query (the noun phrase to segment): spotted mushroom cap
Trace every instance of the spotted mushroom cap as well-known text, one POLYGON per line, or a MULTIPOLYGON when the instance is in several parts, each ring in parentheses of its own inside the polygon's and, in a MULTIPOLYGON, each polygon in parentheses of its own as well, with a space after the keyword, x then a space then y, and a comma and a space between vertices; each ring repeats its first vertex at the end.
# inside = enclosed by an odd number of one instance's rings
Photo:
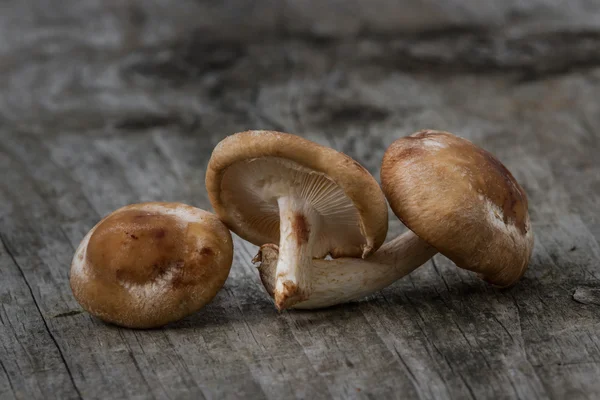
POLYGON ((389 147, 384 156, 381 171, 382 187, 393 211, 404 224, 416 234, 454 262, 459 267, 476 272, 488 282, 503 287, 512 285, 522 276, 527 268, 532 252, 534 241, 528 210, 528 200, 525 192, 509 171, 496 157, 467 140, 446 132, 427 130, 397 140, 389 147))
POLYGON ((214 214, 180 203, 166 203, 151 202, 130 205, 119 209, 103 219, 84 237, 75 254, 71 268, 70 284, 74 295, 83 308, 100 319, 117 325, 134 328, 148 328, 157 327, 180 319, 197 311, 213 299, 226 280, 232 263, 233 246, 230 232, 214 214))

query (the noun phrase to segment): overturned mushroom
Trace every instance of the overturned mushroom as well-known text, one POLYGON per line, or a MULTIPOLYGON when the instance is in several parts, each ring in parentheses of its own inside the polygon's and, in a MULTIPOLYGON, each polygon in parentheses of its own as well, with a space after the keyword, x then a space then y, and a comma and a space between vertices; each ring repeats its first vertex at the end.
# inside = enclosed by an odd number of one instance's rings
POLYGON ((107 322, 131 328, 148 328, 157 327, 180 319, 197 311, 213 299, 227 279, 232 262, 233 246, 230 232, 214 214, 183 204, 151 202, 131 205, 118 209, 103 219, 84 237, 73 258, 70 281, 73 293, 78 302, 91 314, 107 322))
POLYGON ((344 154, 291 134, 268 131, 247 131, 227 137, 217 145, 208 164, 206 184, 210 200, 217 214, 233 232, 256 245, 279 243, 279 249, 274 275, 274 295, 277 308, 285 308, 310 297, 312 279, 309 267, 313 258, 334 257, 365 257, 377 249, 383 243, 387 230, 387 208, 384 196, 374 178, 358 163, 344 154))
MULTIPOLYGON (((293 308, 315 308, 326 307, 362 297, 385 287, 409 273, 439 252, 451 259, 459 267, 476 272, 485 280, 499 287, 507 287, 518 281, 527 268, 531 255, 534 241, 529 219, 527 195, 504 165, 491 154, 468 141, 446 132, 434 131, 421 131, 411 136, 399 139, 390 146, 384 156, 381 171, 382 187, 396 216, 411 230, 388 242, 367 259, 341 258, 334 260, 312 260, 311 271, 313 292, 310 298, 293 306, 293 308)), ((271 297, 275 278, 273 267, 278 250, 276 245, 263 245, 254 261, 260 262, 259 270, 262 282, 271 297)))

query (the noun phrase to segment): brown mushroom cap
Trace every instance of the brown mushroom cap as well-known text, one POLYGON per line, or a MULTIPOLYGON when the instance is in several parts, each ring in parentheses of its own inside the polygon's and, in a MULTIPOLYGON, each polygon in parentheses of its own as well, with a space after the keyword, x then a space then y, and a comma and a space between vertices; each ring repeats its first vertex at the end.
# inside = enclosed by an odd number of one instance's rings
POLYGON ((416 234, 454 262, 459 267, 477 272, 488 282, 503 287, 512 285, 521 277, 527 268, 532 252, 534 240, 529 218, 527 197, 523 189, 504 165, 491 154, 468 141, 446 132, 427 130, 396 140, 385 153, 381 170, 382 187, 394 212, 401 221, 416 234))
POLYGON ((233 232, 256 245, 280 242, 280 219, 277 197, 294 195, 307 202, 318 214, 321 220, 319 235, 312 250, 314 257, 323 257, 330 253, 333 257, 350 256, 365 256, 374 251, 384 242, 387 231, 387 208, 384 196, 375 179, 358 163, 347 155, 292 134, 269 131, 246 131, 227 137, 216 146, 209 162, 206 177, 206 185, 210 200, 216 213, 233 232))
POLYGON ((214 214, 183 204, 150 202, 130 205, 119 209, 104 218, 84 237, 73 258, 70 282, 75 297, 85 310, 105 321, 130 328, 148 328, 157 327, 180 319, 197 311, 213 299, 227 279, 232 262, 233 246, 230 232, 214 214))

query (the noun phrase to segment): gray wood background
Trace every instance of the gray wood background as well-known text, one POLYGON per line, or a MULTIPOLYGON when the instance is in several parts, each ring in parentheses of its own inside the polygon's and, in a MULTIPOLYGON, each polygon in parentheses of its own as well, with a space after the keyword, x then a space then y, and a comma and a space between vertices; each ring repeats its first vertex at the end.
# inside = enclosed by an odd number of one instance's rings
MULTIPOLYGON (((155 1, 114 0, 6 0, 0 6, 0 399, 171 399, 228 398, 575 399, 600 398, 600 40, 600 3, 596 0, 447 0, 155 1), (497 291, 439 256, 409 276, 366 300, 321 311, 277 313, 262 289, 252 264, 255 248, 237 239, 234 265, 226 285, 211 304, 197 314, 164 329, 137 332, 106 325, 81 311, 67 284, 72 251, 86 232, 104 215, 125 204, 149 200, 181 201, 210 210, 204 187, 204 169, 213 146, 226 135, 252 127, 290 131, 345 152, 364 164, 376 177, 383 151, 394 139, 422 128, 445 129, 470 139, 496 154, 527 189, 537 241, 530 269, 520 283, 510 290, 497 291)), ((390 212, 390 237, 404 230, 390 212)))

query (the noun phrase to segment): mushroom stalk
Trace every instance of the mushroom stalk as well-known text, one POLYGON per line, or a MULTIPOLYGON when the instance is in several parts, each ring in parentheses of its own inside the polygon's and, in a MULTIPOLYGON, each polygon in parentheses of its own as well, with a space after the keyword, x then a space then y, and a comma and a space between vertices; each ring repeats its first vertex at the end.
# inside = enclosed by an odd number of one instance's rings
POLYGON ((285 196, 278 199, 280 218, 280 237, 279 252, 276 270, 276 281, 274 295, 276 305, 278 309, 283 309, 308 298, 311 293, 311 273, 312 251, 316 234, 319 228, 319 218, 315 211, 305 202, 295 196, 285 196))
MULTIPOLYGON (((309 264, 310 268, 305 268, 312 278, 312 292, 308 298, 291 306, 297 309, 313 309, 327 307, 363 297, 385 288, 397 280, 407 275, 433 257, 438 252, 410 230, 385 244, 375 253, 366 259, 354 258, 340 258, 332 260, 325 260, 315 259, 309 264)), ((268 244, 261 247, 253 262, 260 262, 259 271, 262 283, 269 294, 276 299, 276 266, 278 255, 278 249, 276 245, 268 244)), ((288 308, 278 306, 279 309, 288 308)))

